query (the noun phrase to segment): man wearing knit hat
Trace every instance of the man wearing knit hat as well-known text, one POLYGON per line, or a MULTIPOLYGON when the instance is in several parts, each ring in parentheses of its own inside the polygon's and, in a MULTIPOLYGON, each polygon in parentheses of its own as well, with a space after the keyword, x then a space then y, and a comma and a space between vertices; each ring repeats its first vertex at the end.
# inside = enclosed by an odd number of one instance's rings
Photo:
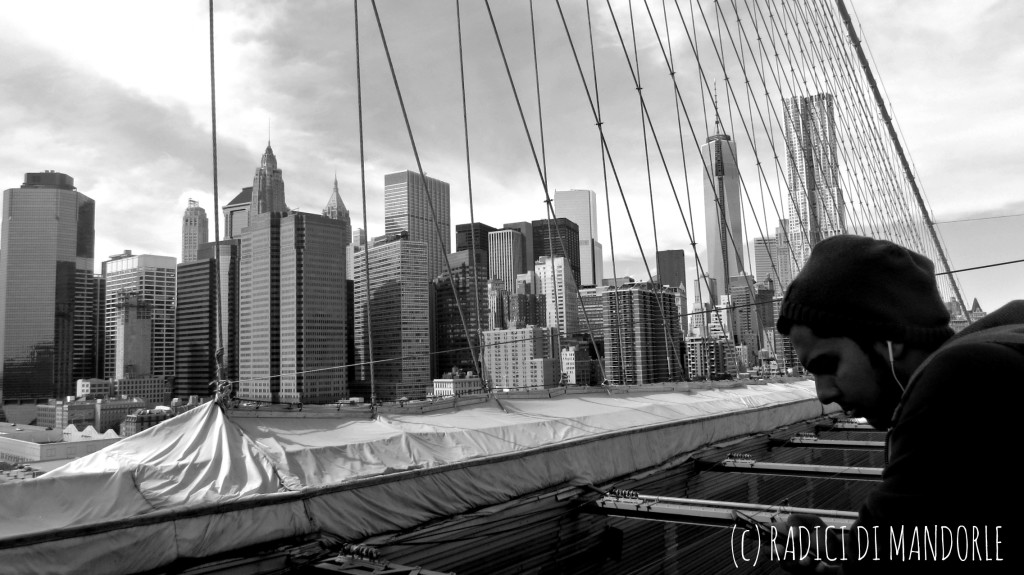
MULTIPOLYGON (((840 565, 844 572, 894 570, 904 572, 946 570, 971 572, 1019 567, 1021 554, 1008 533, 1018 519, 1006 513, 1006 505, 1017 496, 1013 474, 995 469, 1010 451, 1008 447, 1019 408, 1020 385, 1024 378, 1024 301, 1014 301, 978 321, 954 336, 935 278, 934 265, 928 258, 891 242, 843 234, 820 241, 785 293, 777 326, 781 333, 790 337, 801 364, 814 375, 817 394, 823 404, 837 403, 850 416, 863 417, 877 429, 888 430, 886 462, 881 482, 860 509, 857 526, 877 531, 878 537, 858 541, 856 527, 843 543, 847 560, 840 565), (966 562, 956 551, 942 560, 905 553, 913 535, 948 527, 954 535, 962 525, 974 545, 966 562), (905 537, 904 547, 894 546, 889 535, 905 537)), ((826 572, 832 568, 810 556, 804 562, 785 565, 790 571, 826 572)), ((789 525, 821 526, 820 518, 792 515, 789 525)))

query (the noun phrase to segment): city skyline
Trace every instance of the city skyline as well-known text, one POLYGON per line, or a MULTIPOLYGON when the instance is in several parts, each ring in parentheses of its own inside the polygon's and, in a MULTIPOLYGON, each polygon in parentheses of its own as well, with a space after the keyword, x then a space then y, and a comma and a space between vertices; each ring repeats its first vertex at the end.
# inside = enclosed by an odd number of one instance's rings
MULTIPOLYGON (((6 72, 9 82, 2 103, 13 108, 17 138, 0 149, 4 187, 16 186, 24 173, 51 169, 74 176, 80 190, 98 202, 97 237, 99 260, 128 248, 138 253, 176 254, 181 215, 190 196, 212 212, 209 127, 208 52, 205 4, 125 6, 107 23, 99 11, 54 2, 16 8, 0 17, 12 32, 2 43, 19 63, 6 72), (132 38, 102 41, 106 27, 156 17, 167 23, 154 42, 141 40, 131 55, 115 48, 132 38), (56 8, 70 17, 53 23, 72 42, 44 46, 34 24, 45 19, 37 12, 56 8), (64 135, 61 143, 41 140, 31 130, 59 124, 64 135), (41 95, 32 90, 43 77, 64 79, 61 91, 41 95), (115 109, 127 117, 148 117, 146 136, 111 115, 115 109), (138 73, 147 66, 162 73, 138 73)), ((1022 57, 1012 29, 1020 19, 1004 5, 912 2, 890 9, 872 5, 854 6, 873 54, 886 56, 875 63, 938 222, 1021 213, 1024 206, 1011 192, 1024 177, 1010 160, 1020 155, 1021 142, 1006 139, 995 151, 985 143, 1021 123, 1007 98, 1021 79, 999 78, 1007 90, 993 90, 992 74, 1022 57), (957 57, 940 57, 934 50, 948 50, 957 57)), ((320 144, 350 130, 351 121, 315 125, 328 99, 346 107, 351 93, 349 68, 303 79, 296 84, 245 92, 246 79, 290 56, 304 58, 309 46, 287 46, 285 34, 269 34, 256 43, 243 44, 245 27, 268 31, 286 15, 271 13, 258 18, 234 3, 218 5, 218 75, 221 208, 244 184, 269 134, 287 168, 296 210, 313 211, 320 208, 337 169, 342 196, 362 228, 356 144, 320 144)), ((507 80, 491 76, 492 92, 471 83, 470 116, 477 220, 498 226, 502 221, 530 220, 543 211, 541 188, 508 100, 507 80), (480 125, 491 111, 517 131, 480 125), (502 153, 515 168, 497 168, 493 158, 502 153), (482 104, 478 98, 500 91, 496 104, 482 104), (533 199, 512 202, 522 193, 533 199)), ((580 107, 578 78, 558 79, 543 66, 552 188, 587 188, 597 190, 607 276, 612 276, 603 183, 600 179, 599 147, 578 113, 563 113, 563 106, 580 107), (569 142, 557 132, 585 132, 586 140, 569 142), (565 102, 552 101, 555 93, 566 93, 565 102)), ((377 109, 368 110, 367 196, 371 237, 383 232, 383 207, 372 199, 382 194, 383 174, 416 165, 398 131, 384 141, 382 109, 392 110, 388 77, 364 70, 369 89, 388 95, 377 109)), ((438 146, 425 126, 424 111, 450 120, 449 130, 461 129, 456 106, 414 97, 410 103, 427 173, 452 183, 452 224, 469 222, 463 152, 458 144, 438 146)), ((940 224, 954 269, 1020 258, 1012 250, 1018 218, 940 224)), ((1015 296, 1024 275, 1018 264, 961 274, 965 297, 991 310, 1015 296)), ((388 5, 381 14, 393 40, 402 85, 413 86, 421 79, 413 69, 427 55, 410 53, 398 38, 409 23, 388 5)), ((619 210, 613 207, 618 275, 646 276, 635 243, 619 210)), ((505 18, 505 39, 529 38, 521 18, 505 18)), ((635 112, 635 99, 605 100, 609 116, 635 112)), ((565 38, 541 31, 541 48, 562 54, 565 38)), ((688 248, 679 231, 666 238, 658 224, 660 249, 688 248)), ((488 54, 494 50, 493 37, 481 31, 466 41, 488 54)), ((335 21, 314 13, 288 16, 320 19, 351 27, 351 15, 341 11, 335 21)), ((533 72, 520 45, 522 60, 512 62, 517 79, 533 72)), ((444 27, 431 40, 451 32, 448 14, 424 14, 444 27)), ((654 45, 643 61, 650 76, 659 68, 654 45)), ((648 260, 653 260, 653 235, 640 229, 648 260)), ((340 47, 331 56, 350 58, 351 47, 340 47)), ((370 46, 367 57, 379 63, 379 47, 370 46)), ((362 32, 375 41, 369 22, 363 21, 362 32)), ((629 177, 638 183, 645 179, 630 168, 629 177)), ((597 12, 598 23, 607 24, 607 15, 597 12)), ((446 65, 444 81, 456 79, 446 65)), ((538 17, 550 21, 553 15, 541 10, 538 17)), ((513 11, 499 7, 499 17, 513 11)))

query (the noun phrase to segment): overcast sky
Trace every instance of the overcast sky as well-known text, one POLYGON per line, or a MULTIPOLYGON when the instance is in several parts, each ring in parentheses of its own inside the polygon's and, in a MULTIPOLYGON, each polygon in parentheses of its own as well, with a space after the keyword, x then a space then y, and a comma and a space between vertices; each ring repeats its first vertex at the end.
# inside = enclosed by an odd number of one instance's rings
MULTIPOLYGON (((73 175, 79 190, 97 202, 97 271, 102 260, 124 250, 180 257, 180 219, 190 197, 197 200, 213 218, 208 17, 205 0, 57 1, 16 2, 1 11, 0 118, 6 128, 0 142, 0 188, 18 187, 25 173, 50 169, 73 175)), ((949 251, 952 267, 964 268, 1024 258, 1024 217, 1000 217, 1024 212, 1024 125, 1018 104, 1024 89, 1024 6, 1014 1, 919 0, 895 2, 846 0, 855 11, 936 221, 949 251)), ((362 227, 352 2, 217 1, 216 32, 220 206, 249 184, 269 138, 283 170, 288 204, 295 209, 320 213, 336 173, 355 227, 362 227)), ((378 3, 425 172, 452 184, 452 224, 470 221, 453 0, 378 3)), ((544 218, 543 191, 482 1, 463 3, 475 217, 488 225, 544 218)), ((598 135, 556 7, 546 0, 536 6, 545 144, 550 189, 583 188, 598 190, 600 240, 606 248, 605 274, 611 276, 610 247, 598 135)), ((605 3, 592 2, 602 108, 610 147, 640 239, 636 241, 613 179, 610 188, 617 273, 646 277, 638 242, 653 265, 654 237, 636 95, 605 3)), ((383 234, 383 174, 416 167, 370 5, 360 3, 369 235, 383 234)), ((666 66, 641 1, 634 2, 642 79, 669 162, 679 164, 679 141, 666 66)), ((535 142, 539 146, 528 2, 495 2, 495 14, 535 142)), ((988 312, 1023 293, 1024 263, 963 273, 960 277, 967 299, 977 297, 988 312)), ((658 247, 689 248, 690 241, 660 162, 652 155, 658 247)), ((685 97, 699 113, 701 89, 692 54, 684 53, 682 29, 673 23, 672 38, 685 97)), ((690 165, 690 177, 674 181, 680 195, 693 186, 694 236, 702 249, 700 175, 690 165)), ((563 1, 578 50, 587 51, 584 2, 563 1)), ((751 190, 758 180, 751 155, 741 150, 740 167, 751 190)), ((705 51, 706 73, 728 100, 729 88, 705 51)), ((628 26, 628 2, 614 1, 620 26, 628 26)), ((698 113, 694 121, 702 139, 712 119, 698 113)), ((725 122, 734 135, 743 131, 738 114, 725 122)), ((652 10, 661 18, 661 2, 651 1, 652 10)), ((689 13, 690 1, 677 1, 689 13)))

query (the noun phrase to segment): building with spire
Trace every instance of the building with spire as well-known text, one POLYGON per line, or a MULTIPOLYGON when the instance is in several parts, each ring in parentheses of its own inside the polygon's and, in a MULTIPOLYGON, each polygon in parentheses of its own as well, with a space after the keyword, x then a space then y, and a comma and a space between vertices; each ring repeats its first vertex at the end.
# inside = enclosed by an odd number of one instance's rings
POLYGON ((797 96, 784 100, 785 137, 789 185, 792 199, 789 210, 789 237, 797 264, 794 273, 806 262, 814 245, 827 237, 846 233, 845 207, 839 180, 834 96, 830 94, 819 94, 805 97, 797 96))
POLYGON ((189 199, 188 206, 184 213, 182 223, 182 263, 196 262, 199 245, 208 242, 208 219, 205 211, 196 201, 189 199))
POLYGON ((743 245, 742 214, 736 146, 729 135, 721 133, 721 124, 716 112, 715 134, 708 137, 701 149, 704 186, 705 225, 707 242, 707 264, 705 268, 708 275, 717 281, 718 292, 710 294, 716 304, 719 296, 729 293, 729 280, 743 269, 743 245))
POLYGON ((252 203, 257 214, 270 213, 287 213, 289 209, 285 202, 285 194, 282 170, 278 168, 277 160, 269 141, 267 147, 261 159, 260 165, 257 169, 254 176, 252 194, 252 203))
POLYGON ((324 216, 290 211, 285 203, 283 178, 269 144, 254 178, 248 213, 248 225, 241 231, 239 297, 239 396, 277 403, 328 403, 348 397, 346 371, 342 368, 346 363, 345 263, 343 247, 346 239, 341 222, 324 216))
POLYGON ((335 175, 332 192, 329 200, 322 212, 322 215, 341 223, 343 234, 343 245, 347 246, 351 244, 352 236, 352 227, 350 214, 340 195, 337 175, 335 175))
POLYGON ((76 190, 72 176, 48 170, 41 173, 27 173, 20 188, 6 189, 3 194, 3 223, 0 244, 0 397, 3 401, 44 399, 73 395, 76 378, 96 377, 96 327, 99 315, 96 298, 99 284, 93 272, 94 226, 95 202, 76 190))

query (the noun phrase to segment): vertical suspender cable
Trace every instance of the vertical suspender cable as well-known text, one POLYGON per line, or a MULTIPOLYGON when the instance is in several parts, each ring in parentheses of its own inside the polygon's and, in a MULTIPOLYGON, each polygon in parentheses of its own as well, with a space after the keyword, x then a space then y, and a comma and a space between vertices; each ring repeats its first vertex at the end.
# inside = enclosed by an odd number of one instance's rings
MULTIPOLYGON (((592 23, 590 7, 590 0, 586 0, 586 7, 589 43, 592 63, 592 71, 596 104, 596 120, 601 145, 602 175, 605 196, 609 235, 609 248, 611 256, 612 270, 612 290, 617 289, 618 278, 611 210, 610 196, 607 171, 607 152, 606 143, 601 133, 603 124, 598 86, 598 78, 593 38, 592 23)), ((621 380, 622 368, 622 352, 621 331, 617 329, 614 332, 618 341, 617 349, 619 350, 616 359, 619 367, 616 372, 621 380)), ((617 298, 612 294, 610 298, 610 315, 609 320, 614 320, 620 314, 617 298)), ((607 351, 606 349, 603 382, 608 382, 607 369, 607 351)))
MULTIPOLYGON (((360 164, 362 204, 364 234, 368 235, 366 191, 364 138, 362 100, 361 67, 358 10, 358 0, 353 0, 354 14, 354 31, 356 58, 357 102, 359 134, 360 164)), ((364 271, 366 278, 365 288, 366 306, 365 314, 368 337, 367 339, 371 397, 370 402, 372 411, 376 409, 376 398, 374 364, 374 353, 370 299, 370 274, 369 257, 370 242, 366 241, 363 246, 364 254, 364 271)))
MULTIPOLYGON (((462 33, 460 0, 456 0, 456 9, 459 55, 460 81, 464 130, 464 138, 466 153, 466 166, 470 216, 471 222, 470 237, 472 254, 471 258, 472 266, 474 299, 476 316, 476 331, 478 345, 482 343, 481 308, 480 304, 476 253, 477 251, 470 154, 470 144, 468 128, 468 119, 464 64, 463 39, 462 33)), ((481 370, 478 374, 485 389, 487 380, 482 371, 485 367, 482 357, 476 367, 481 370)), ((452 288, 455 289, 454 278, 450 278, 452 282, 452 288)), ((467 344, 473 346, 471 341, 467 344)))
MULTIPOLYGON (((389 67, 407 131, 419 174, 421 183, 426 193, 427 202, 438 240, 438 250, 443 245, 442 236, 433 200, 427 188, 427 181, 413 133, 411 125, 389 49, 377 5, 376 0, 371 0, 378 29, 389 67)), ((452 285, 452 290, 462 325, 477 373, 480 373, 477 349, 469 336, 469 332, 460 298, 454 284, 454 278, 448 258, 444 257, 445 268, 452 285)))
MULTIPOLYGON (((640 77, 640 64, 633 10, 633 1, 629 1, 630 30, 633 47, 633 55, 635 67, 636 85, 644 145, 645 167, 647 178, 649 197, 651 207, 652 231, 654 242, 656 267, 660 277, 662 271, 658 262, 659 249, 655 208, 653 193, 653 185, 650 164, 650 157, 644 109, 644 102, 640 77)), ((679 323, 676 319, 682 311, 677 309, 675 314, 662 314, 663 334, 666 348, 677 345, 670 335, 672 327, 671 322, 679 323)), ((659 301, 662 295, 664 282, 660 278, 656 285, 652 275, 649 279, 659 301)), ((672 374, 672 360, 670 354, 666 353, 667 373, 672 374)), ((681 370, 684 362, 679 361, 681 370)), ((679 376, 685 379, 685 372, 679 376)))
POLYGON ((214 268, 216 287, 216 349, 215 353, 217 389, 211 391, 219 394, 221 384, 228 379, 223 366, 224 356, 224 344, 222 320, 221 297, 220 252, 219 213, 218 170, 215 76, 214 14, 213 0, 209 0, 210 58, 211 104, 212 140, 213 189, 215 233, 214 268))

